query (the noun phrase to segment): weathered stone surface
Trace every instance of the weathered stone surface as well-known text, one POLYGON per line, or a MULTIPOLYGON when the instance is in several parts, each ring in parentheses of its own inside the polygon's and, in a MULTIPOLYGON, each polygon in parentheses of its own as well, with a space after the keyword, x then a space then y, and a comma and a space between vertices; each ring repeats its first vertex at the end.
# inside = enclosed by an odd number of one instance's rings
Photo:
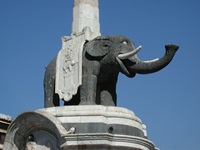
POLYGON ((92 150, 96 149, 111 150, 117 149, 122 150, 156 150, 156 149, 153 143, 147 139, 146 130, 140 119, 131 111, 125 108, 100 106, 94 105, 96 106, 71 106, 55 107, 33 111, 26 112, 20 115, 13 121, 8 130, 4 146, 4 150, 21 150, 25 149, 42 150, 46 150, 50 149, 57 150, 74 150, 83 149, 92 150))
POLYGON ((18 116, 11 124, 8 129, 8 130, 4 144, 3 150, 23 150, 27 147, 32 148, 30 147, 35 147, 36 150, 40 149, 45 150, 49 148, 53 149, 59 147, 60 150, 60 145, 64 142, 63 135, 67 134, 67 132, 63 126, 62 126, 60 121, 59 121, 53 116, 47 113, 46 113, 39 111, 29 111, 31 112, 26 112, 18 116), (44 135, 47 138, 43 139, 44 135))
POLYGON ((77 33, 83 32, 82 31, 84 27, 90 27, 92 32, 93 32, 93 36, 95 37, 100 35, 100 30, 99 15, 98 0, 74 0, 73 16, 72 29, 72 34, 77 33))
POLYGON ((47 112, 55 116, 62 124, 65 128, 67 130, 72 127, 76 127, 76 132, 77 134, 82 133, 107 133, 120 134, 135 135, 133 136, 147 137, 144 133, 145 128, 144 130, 141 120, 137 117, 135 116, 133 112, 128 110, 124 108, 114 107, 107 107, 99 105, 93 105, 89 106, 78 106, 60 107, 59 109, 56 107, 45 109, 45 112, 47 112))

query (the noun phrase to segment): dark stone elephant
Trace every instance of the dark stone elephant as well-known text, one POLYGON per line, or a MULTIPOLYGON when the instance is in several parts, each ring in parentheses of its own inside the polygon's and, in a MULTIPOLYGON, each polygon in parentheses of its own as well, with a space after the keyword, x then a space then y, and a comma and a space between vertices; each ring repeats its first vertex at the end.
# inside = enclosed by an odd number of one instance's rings
MULTIPOLYGON (((122 36, 100 36, 90 41, 85 43, 83 50, 82 61, 82 84, 79 88, 77 94, 73 96, 71 100, 65 103, 65 105, 96 105, 96 104, 108 106, 116 106, 116 101, 117 97, 116 90, 116 86, 119 72, 120 72, 131 78, 137 74, 147 74, 155 72, 160 70, 166 66, 170 63, 179 47, 175 45, 166 45, 165 47, 166 51, 164 56, 162 58, 148 61, 142 61, 137 57, 137 53, 141 47, 135 48, 134 43, 127 38, 122 36)), ((45 107, 59 106, 59 96, 55 93, 54 89, 55 81, 55 74, 56 58, 54 58, 48 66, 45 73, 44 83, 45 99, 45 107)))

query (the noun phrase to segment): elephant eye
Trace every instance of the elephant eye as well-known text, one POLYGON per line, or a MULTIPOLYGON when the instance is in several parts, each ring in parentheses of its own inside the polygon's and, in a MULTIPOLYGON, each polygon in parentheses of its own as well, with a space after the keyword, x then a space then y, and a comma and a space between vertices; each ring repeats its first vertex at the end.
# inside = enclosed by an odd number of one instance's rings
POLYGON ((105 44, 102 46, 103 49, 107 49, 111 46, 109 44, 105 44))
POLYGON ((126 41, 121 42, 126 45, 129 43, 126 41))
POLYGON ((112 43, 111 41, 105 40, 107 41, 103 40, 100 44, 99 42, 99 46, 100 46, 102 50, 107 50, 111 47, 112 43))

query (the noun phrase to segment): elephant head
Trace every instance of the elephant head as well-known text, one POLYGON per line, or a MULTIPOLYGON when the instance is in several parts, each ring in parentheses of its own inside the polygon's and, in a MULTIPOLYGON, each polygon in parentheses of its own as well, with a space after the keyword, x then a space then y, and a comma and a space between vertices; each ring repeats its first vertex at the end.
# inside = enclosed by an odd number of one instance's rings
POLYGON ((170 44, 172 45, 166 45, 165 47, 166 51, 164 56, 162 58, 158 59, 158 58, 153 60, 143 61, 140 60, 137 55, 141 48, 141 46, 140 46, 136 48, 135 47, 134 43, 127 38, 122 36, 112 36, 114 37, 108 36, 101 36, 96 38, 89 44, 94 48, 88 47, 87 49, 87 53, 93 57, 102 58, 102 61, 106 62, 108 65, 110 61, 111 62, 117 64, 118 66, 119 71, 129 77, 133 77, 137 74, 135 73, 142 74, 147 74, 156 72, 168 65, 173 58, 175 54, 179 47, 176 45, 170 44))

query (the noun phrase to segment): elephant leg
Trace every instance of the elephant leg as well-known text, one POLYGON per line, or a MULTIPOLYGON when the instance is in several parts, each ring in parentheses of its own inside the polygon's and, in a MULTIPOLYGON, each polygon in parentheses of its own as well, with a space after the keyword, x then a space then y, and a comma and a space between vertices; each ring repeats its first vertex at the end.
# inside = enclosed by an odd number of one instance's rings
POLYGON ((116 90, 116 86, 114 85, 108 84, 104 84, 102 88, 101 86, 100 99, 100 104, 106 106, 116 106, 116 101, 117 97, 116 90))
POLYGON ((97 77, 94 75, 84 75, 82 78, 82 86, 80 88, 80 105, 96 105, 96 91, 97 81, 97 77))
POLYGON ((45 108, 50 107, 59 106, 60 104, 60 102, 58 94, 55 93, 55 81, 54 77, 47 77, 49 78, 45 78, 44 83, 44 100, 45 98, 44 106, 45 108))

